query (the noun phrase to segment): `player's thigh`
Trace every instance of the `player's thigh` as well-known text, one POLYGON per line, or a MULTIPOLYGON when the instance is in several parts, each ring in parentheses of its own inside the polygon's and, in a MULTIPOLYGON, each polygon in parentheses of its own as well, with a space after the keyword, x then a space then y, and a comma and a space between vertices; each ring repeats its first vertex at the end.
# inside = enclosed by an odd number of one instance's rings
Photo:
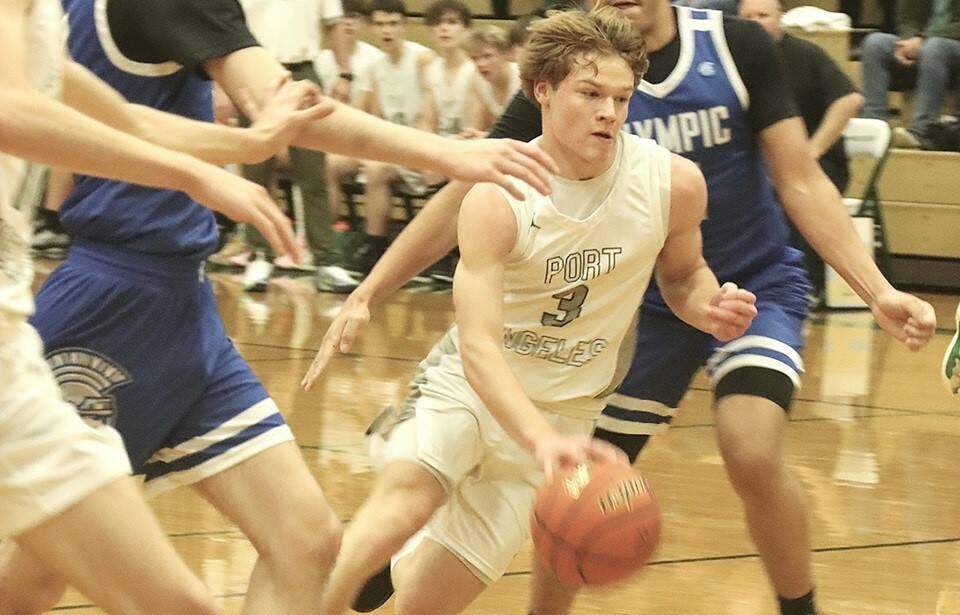
POLYGON ((338 545, 340 524, 314 477, 309 471, 295 442, 289 441, 272 446, 221 472, 204 479, 195 485, 198 492, 219 510, 236 522, 262 555, 302 537, 302 545, 311 544, 318 539, 331 541, 330 548, 335 549, 338 545))
POLYGON ((69 404, 65 403, 47 365, 41 356, 41 344, 36 332, 25 322, 4 331, 0 343, 0 502, 0 537, 16 535, 61 512, 108 483, 130 473, 130 466, 119 435, 110 428, 92 428, 84 423, 69 404))
POLYGON ((20 535, 16 541, 24 550, 41 560, 96 602, 105 605, 129 601, 142 606, 158 600, 164 605, 179 592, 194 595, 199 601, 205 592, 175 551, 143 499, 140 489, 131 477, 121 477, 103 486, 61 513, 20 535))

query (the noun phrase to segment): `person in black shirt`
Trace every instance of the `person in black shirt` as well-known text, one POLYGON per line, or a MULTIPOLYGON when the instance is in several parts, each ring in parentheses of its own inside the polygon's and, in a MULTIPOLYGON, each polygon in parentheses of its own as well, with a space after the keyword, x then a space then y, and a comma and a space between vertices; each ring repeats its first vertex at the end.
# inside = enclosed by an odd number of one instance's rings
MULTIPOLYGON (((785 33, 781 25, 782 10, 779 0, 741 0, 739 8, 740 17, 757 21, 778 44, 783 59, 790 88, 809 135, 809 146, 813 157, 817 159, 826 174, 841 193, 845 193, 849 180, 849 171, 842 135, 849 120, 857 116, 863 106, 864 98, 831 58, 817 45, 785 33)), ((822 294, 824 283, 824 263, 795 227, 791 223, 791 244, 804 252, 808 271, 817 297, 822 294)))
MULTIPOLYGON (((856 234, 837 191, 810 153, 806 132, 790 94, 776 45, 756 22, 723 18, 719 13, 671 7, 666 0, 620 0, 615 4, 646 39, 651 65, 630 103, 629 130, 654 137, 675 151, 700 163, 708 184, 708 217, 703 226, 704 256, 719 278, 730 279, 758 295, 758 322, 769 318, 770 328, 720 351, 707 369, 713 376, 717 437, 729 477, 744 504, 748 525, 785 615, 815 614, 807 514, 801 487, 786 466, 782 448, 787 416, 799 378, 807 284, 800 254, 785 245, 789 232, 781 217, 785 211, 810 242, 869 304, 880 326, 915 351, 930 341, 936 323, 931 305, 894 289, 879 271, 856 234)), ((609 402, 595 434, 636 458, 651 435, 669 423, 692 377, 711 353, 689 338, 691 328, 666 310, 653 284, 643 302, 635 356, 622 386, 609 402)), ((456 217, 468 185, 452 181, 429 202, 348 300, 330 326, 306 381, 313 379, 335 352, 349 350, 360 327, 370 319, 370 308, 456 244, 456 217)), ((539 108, 523 95, 516 96, 490 134, 530 140, 541 132, 539 108)), ((535 568, 531 612, 537 615, 566 614, 574 597, 541 569, 535 568)))

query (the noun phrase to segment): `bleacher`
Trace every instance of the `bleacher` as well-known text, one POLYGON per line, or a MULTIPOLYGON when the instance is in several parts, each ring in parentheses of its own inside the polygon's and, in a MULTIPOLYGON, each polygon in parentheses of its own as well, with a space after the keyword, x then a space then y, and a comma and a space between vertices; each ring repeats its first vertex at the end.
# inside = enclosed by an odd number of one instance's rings
MULTIPOLYGON (((960 288, 960 154, 954 153, 896 149, 890 152, 878 189, 885 224, 887 247, 890 257, 889 275, 894 282, 903 285, 960 288)), ((863 32, 808 32, 789 30, 793 34, 818 44, 841 66, 859 88, 862 82, 860 62, 850 59, 851 38, 863 32)), ((911 114, 910 95, 892 91, 889 98, 890 108, 897 111, 892 123, 906 126, 911 114)), ((848 196, 861 197, 871 162, 857 161, 852 164, 852 175, 848 196)), ((837 10, 838 0, 789 0, 783 3, 785 10, 802 5, 812 5, 829 10, 837 10)), ((878 15, 875 3, 866 0, 865 12, 868 18, 878 15)))

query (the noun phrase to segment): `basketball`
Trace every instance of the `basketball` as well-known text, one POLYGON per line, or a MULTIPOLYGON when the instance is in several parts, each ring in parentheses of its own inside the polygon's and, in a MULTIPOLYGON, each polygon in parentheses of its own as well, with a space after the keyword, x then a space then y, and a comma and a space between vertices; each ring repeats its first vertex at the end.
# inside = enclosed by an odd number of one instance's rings
POLYGON ((540 562, 554 573, 563 584, 572 587, 583 585, 603 585, 629 577, 648 561, 659 542, 661 531, 661 515, 658 504, 648 484, 640 474, 624 463, 593 462, 568 469, 539 490, 532 515, 532 535, 537 556, 540 562))

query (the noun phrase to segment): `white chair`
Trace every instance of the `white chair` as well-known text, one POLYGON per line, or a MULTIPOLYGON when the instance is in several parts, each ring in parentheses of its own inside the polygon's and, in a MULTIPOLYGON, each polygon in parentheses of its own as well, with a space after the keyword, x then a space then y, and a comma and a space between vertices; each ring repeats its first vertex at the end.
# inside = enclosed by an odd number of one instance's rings
MULTIPOLYGON (((843 133, 846 155, 851 160, 862 157, 872 158, 874 162, 862 196, 858 198, 845 197, 842 202, 853 219, 853 224, 868 250, 872 252, 882 270, 887 271, 888 259, 885 234, 877 186, 887 159, 891 137, 891 129, 885 121, 874 119, 852 118, 843 133)), ((825 282, 825 304, 832 308, 861 308, 866 306, 831 267, 827 266, 825 282)))

